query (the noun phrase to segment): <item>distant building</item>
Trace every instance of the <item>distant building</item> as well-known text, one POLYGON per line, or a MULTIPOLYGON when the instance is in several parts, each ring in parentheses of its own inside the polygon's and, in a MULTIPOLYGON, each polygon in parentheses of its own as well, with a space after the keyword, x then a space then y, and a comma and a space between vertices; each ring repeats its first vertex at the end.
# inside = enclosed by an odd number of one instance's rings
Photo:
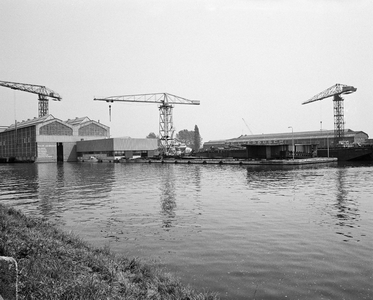
POLYGON ((47 115, 40 118, 29 119, 25 121, 18 122, 6 128, 2 132, 0 129, 0 160, 5 161, 20 161, 41 162, 76 161, 76 142, 81 140, 100 139, 104 139, 110 137, 110 131, 109 127, 85 117, 64 121, 56 118, 52 115, 47 115))
MULTIPOLYGON (((294 132, 254 135, 244 135, 237 138, 223 140, 209 141, 204 143, 201 155, 209 157, 214 157, 218 156, 225 157, 260 159, 286 158, 295 157, 299 158, 304 157, 311 157, 316 155, 319 148, 331 148, 335 147, 334 130, 326 130, 324 131, 294 132), (294 155, 293 153, 294 146, 294 155)), ((362 131, 355 131, 348 129, 344 131, 344 139, 341 141, 340 146, 349 147, 365 144, 368 140, 368 135, 362 131)))
MULTIPOLYGON (((205 142, 203 146, 204 151, 213 148, 244 147, 244 145, 277 144, 286 144, 292 147, 293 139, 295 145, 316 145, 320 148, 332 147, 336 146, 334 142, 334 130, 324 130, 322 131, 293 132, 282 133, 251 135, 243 135, 237 138, 222 140, 205 142)), ((349 145, 358 144, 364 144, 368 138, 368 135, 362 131, 354 131, 347 128, 344 133, 344 142, 349 145)))

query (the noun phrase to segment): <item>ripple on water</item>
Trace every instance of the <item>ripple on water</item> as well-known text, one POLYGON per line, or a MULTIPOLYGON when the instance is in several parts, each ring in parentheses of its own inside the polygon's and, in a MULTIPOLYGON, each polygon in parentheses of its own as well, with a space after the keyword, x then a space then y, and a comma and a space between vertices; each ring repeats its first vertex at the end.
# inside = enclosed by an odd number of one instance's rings
POLYGON ((73 230, 87 240, 99 246, 109 245, 114 251, 155 261, 180 276, 182 281, 199 289, 208 288, 220 292, 223 299, 277 299, 286 297, 290 299, 373 299, 371 287, 373 265, 371 259, 373 222, 371 216, 373 205, 370 199, 373 189, 371 184, 372 166, 351 167, 347 166, 337 167, 319 166, 282 168, 196 165, 126 164, 31 164, 20 166, 0 165, 0 202, 17 206, 26 212, 41 216, 55 222, 65 230, 73 230))

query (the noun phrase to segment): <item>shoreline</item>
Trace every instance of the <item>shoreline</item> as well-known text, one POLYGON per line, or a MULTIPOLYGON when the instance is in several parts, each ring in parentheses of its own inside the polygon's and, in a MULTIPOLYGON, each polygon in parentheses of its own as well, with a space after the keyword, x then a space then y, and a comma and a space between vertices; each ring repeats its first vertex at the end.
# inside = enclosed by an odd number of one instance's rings
POLYGON ((72 233, 67 233, 39 218, 30 217, 13 208, 0 204, 0 256, 14 257, 18 264, 18 299, 28 298, 37 299, 143 299, 205 299, 212 300, 219 299, 217 294, 212 292, 199 292, 194 290, 189 286, 185 286, 173 275, 155 266, 144 263, 138 258, 129 258, 112 253, 109 248, 95 248, 72 233))

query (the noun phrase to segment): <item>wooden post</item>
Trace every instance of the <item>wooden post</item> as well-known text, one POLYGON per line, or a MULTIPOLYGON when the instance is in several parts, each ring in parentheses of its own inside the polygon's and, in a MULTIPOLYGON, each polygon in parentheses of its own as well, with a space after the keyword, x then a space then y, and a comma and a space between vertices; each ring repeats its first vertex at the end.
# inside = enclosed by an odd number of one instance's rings
POLYGON ((18 273, 17 264, 16 260, 11 257, 0 256, 0 300, 18 300, 18 273))

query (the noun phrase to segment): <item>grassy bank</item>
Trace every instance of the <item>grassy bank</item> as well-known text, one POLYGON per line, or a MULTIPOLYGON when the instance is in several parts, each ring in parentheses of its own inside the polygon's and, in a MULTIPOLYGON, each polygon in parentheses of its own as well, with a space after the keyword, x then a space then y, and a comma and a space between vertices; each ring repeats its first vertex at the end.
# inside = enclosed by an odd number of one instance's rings
POLYGON ((173 276, 154 267, 143 263, 137 259, 130 259, 115 255, 105 248, 99 249, 93 247, 71 234, 67 234, 48 224, 40 219, 28 217, 16 210, 0 205, 0 256, 11 256, 17 260, 19 273, 19 299, 121 299, 219 299, 216 295, 208 292, 200 293, 184 286, 173 276))

